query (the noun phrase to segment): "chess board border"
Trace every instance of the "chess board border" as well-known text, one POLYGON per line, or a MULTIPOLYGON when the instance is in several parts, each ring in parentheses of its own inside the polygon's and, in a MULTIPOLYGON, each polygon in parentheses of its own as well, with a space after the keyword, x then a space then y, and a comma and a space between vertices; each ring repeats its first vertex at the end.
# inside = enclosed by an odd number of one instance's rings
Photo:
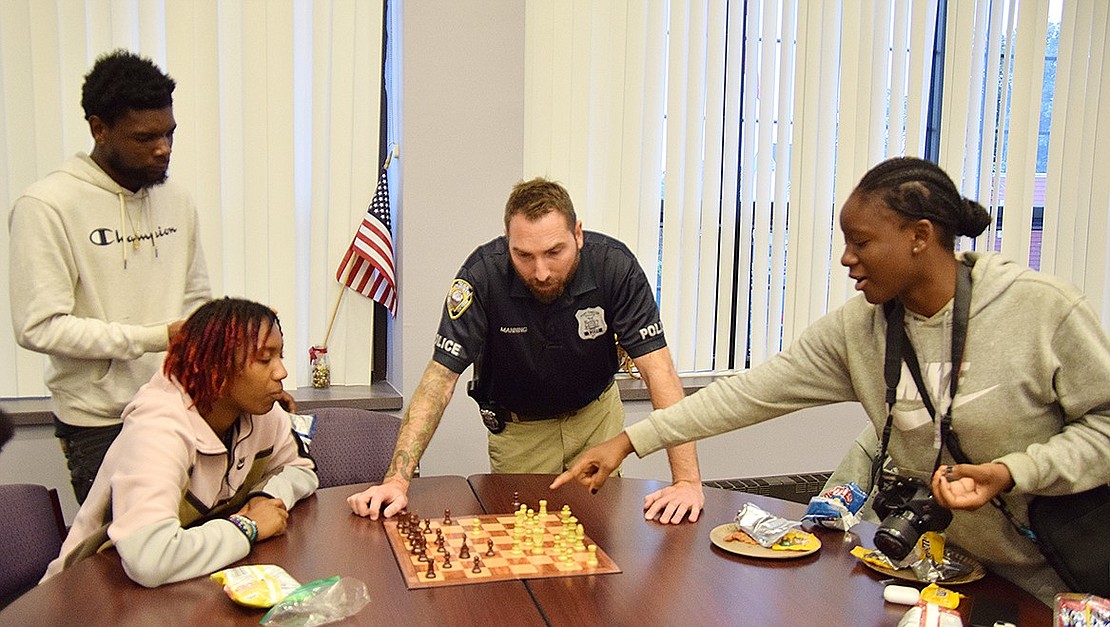
MULTIPOLYGON (((559 569, 548 554, 536 555, 503 556, 499 547, 497 558, 486 558, 484 536, 480 536, 477 548, 473 547, 471 555, 478 555, 481 559, 483 574, 472 574, 470 561, 457 558, 457 551, 453 553, 452 567, 462 572, 451 571, 447 573, 437 566, 441 556, 430 552, 436 558, 438 575, 434 580, 421 576, 424 572, 423 563, 418 567, 413 562, 412 555, 406 544, 406 540, 398 530, 400 516, 383 521, 383 525, 399 569, 408 589, 421 589, 492 582, 620 573, 622 569, 586 534, 583 539, 584 545, 595 544, 598 565, 590 567, 584 563, 585 550, 575 552, 575 560, 580 568, 572 569, 559 569), (511 559, 528 561, 535 565, 537 572, 516 572, 501 563, 511 559), (486 564, 487 559, 494 562, 493 566, 486 564)), ((510 532, 515 525, 514 514, 466 514, 454 517, 452 526, 467 534, 474 518, 478 518, 482 525, 501 526, 510 532)), ((430 519, 432 534, 436 528, 443 528, 442 520, 430 519)), ((550 521, 544 525, 550 527, 550 521)))

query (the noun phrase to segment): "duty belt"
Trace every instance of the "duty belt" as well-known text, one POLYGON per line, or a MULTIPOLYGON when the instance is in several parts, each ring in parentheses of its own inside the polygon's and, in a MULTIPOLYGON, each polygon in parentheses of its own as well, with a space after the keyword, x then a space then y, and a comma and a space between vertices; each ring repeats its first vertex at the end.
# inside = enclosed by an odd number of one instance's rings
POLYGON ((558 420, 572 417, 583 410, 591 404, 597 401, 609 391, 615 383, 615 379, 592 401, 577 409, 557 414, 545 416, 520 414, 516 412, 510 412, 511 421, 516 423, 546 420, 558 420))

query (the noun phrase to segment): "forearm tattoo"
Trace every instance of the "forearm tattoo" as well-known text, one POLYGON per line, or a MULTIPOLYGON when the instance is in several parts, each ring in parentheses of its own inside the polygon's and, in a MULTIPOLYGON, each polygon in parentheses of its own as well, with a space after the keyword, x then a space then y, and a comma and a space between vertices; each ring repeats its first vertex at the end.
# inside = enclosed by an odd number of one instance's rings
POLYGON ((456 375, 445 368, 429 365, 403 418, 396 448, 385 478, 399 476, 406 481, 411 481, 418 464, 440 421, 451 396, 456 375))

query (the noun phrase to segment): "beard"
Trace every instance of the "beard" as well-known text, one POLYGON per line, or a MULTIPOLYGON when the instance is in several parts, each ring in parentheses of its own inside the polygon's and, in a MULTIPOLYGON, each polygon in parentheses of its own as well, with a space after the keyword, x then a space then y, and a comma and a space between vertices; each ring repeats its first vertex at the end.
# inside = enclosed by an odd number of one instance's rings
POLYGON ((126 162, 117 153, 110 153, 104 156, 106 162, 113 172, 140 188, 150 187, 164 183, 168 178, 168 166, 162 169, 154 168, 141 168, 132 166, 126 162))
POLYGON ((544 282, 540 282, 526 279, 517 272, 514 265, 514 271, 536 299, 541 303, 546 305, 554 302, 560 298, 565 292, 567 286, 575 276, 580 260, 580 250, 576 255, 574 261, 564 279, 544 282))

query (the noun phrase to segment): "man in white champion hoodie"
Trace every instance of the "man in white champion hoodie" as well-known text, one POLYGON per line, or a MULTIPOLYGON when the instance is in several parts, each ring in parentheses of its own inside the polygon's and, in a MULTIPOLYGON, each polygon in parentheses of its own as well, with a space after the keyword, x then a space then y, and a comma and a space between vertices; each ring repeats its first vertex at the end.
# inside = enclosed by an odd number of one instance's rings
POLYGON ((148 59, 121 49, 100 56, 82 84, 82 104, 94 143, 91 154, 79 153, 29 188, 15 201, 9 217, 10 247, 10 298, 14 330, 19 346, 49 355, 46 384, 50 392, 56 432, 65 454, 77 500, 83 502, 108 447, 120 430, 122 408, 158 369, 170 339, 192 311, 211 298, 207 270, 198 237, 197 209, 188 193, 166 181, 175 127, 171 97, 176 83, 148 59))

